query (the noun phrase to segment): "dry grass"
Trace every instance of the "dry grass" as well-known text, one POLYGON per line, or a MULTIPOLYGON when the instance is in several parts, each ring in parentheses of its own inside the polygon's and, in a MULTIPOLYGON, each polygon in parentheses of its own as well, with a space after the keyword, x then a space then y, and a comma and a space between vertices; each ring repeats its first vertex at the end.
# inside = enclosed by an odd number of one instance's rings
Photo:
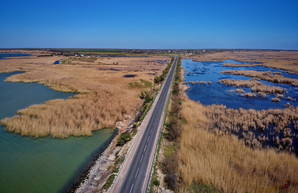
POLYGON ((247 80, 249 81, 243 80, 237 80, 227 79, 223 79, 218 81, 219 83, 231 86, 242 87, 252 87, 257 85, 261 85, 262 83, 258 81, 254 80, 247 80))
MULTIPOLYGON (((32 56, 25 59, 15 59, 0 61, 0 72, 24 71, 25 73, 15 75, 8 78, 7 81, 16 82, 35 82, 43 84, 55 90, 67 92, 77 92, 81 94, 74 98, 65 100, 54 100, 41 105, 36 105, 20 111, 18 116, 3 120, 2 124, 6 125, 9 131, 15 132, 24 135, 37 137, 50 135, 56 137, 64 138, 73 135, 91 135, 92 131, 107 127, 115 127, 116 121, 122 121, 126 118, 134 116, 137 108, 143 103, 139 96, 142 91, 148 91, 152 88, 154 75, 160 74, 167 64, 159 64, 157 58, 161 60, 164 59, 170 61, 170 58, 158 57, 147 57, 147 60, 153 61, 145 64, 141 62, 144 58, 134 58, 133 62, 123 65, 119 64, 112 67, 109 65, 98 65, 88 60, 89 65, 73 65, 63 64, 53 65, 56 60, 68 59, 62 56, 46 57, 36 57, 32 56), (130 78, 122 77, 125 75, 132 73, 137 76, 130 78)), ((126 61, 125 57, 116 59, 120 61, 122 59, 126 61)))
POLYGON ((243 142, 238 140, 237 137, 228 135, 216 135, 210 132, 206 129, 210 122, 206 115, 209 109, 197 103, 186 99, 182 106, 182 116, 186 119, 181 137, 179 153, 179 161, 180 159, 179 170, 181 175, 182 183, 181 191, 188 190, 188 187, 201 183, 211 185, 223 192, 229 193, 240 192, 260 193, 265 192, 269 193, 282 191, 282 187, 286 187, 285 191, 290 192, 297 192, 298 188, 298 161, 295 156, 284 153, 278 153, 270 149, 254 150, 245 146, 243 142))
POLYGON ((263 80, 280 84, 288 84, 294 86, 298 86, 298 80, 284 77, 281 75, 277 73, 266 72, 254 71, 224 71, 221 73, 228 74, 237 75, 241 75, 249 77, 257 78, 263 80))
POLYGON ((50 135, 54 137, 63 138, 71 136, 91 135, 93 131, 103 128, 114 128, 117 121, 128 119, 131 117, 127 116, 136 109, 135 101, 130 101, 134 96, 129 97, 131 93, 127 92, 110 93, 112 92, 102 92, 85 95, 80 95, 74 98, 66 100, 53 100, 41 105, 33 105, 26 109, 18 111, 18 115, 12 118, 5 119, 0 122, 5 125, 8 131, 27 136, 41 137, 50 135))
MULTIPOLYGON (((239 110, 232 109, 228 109, 222 105, 213 105, 209 106, 206 115, 210 121, 207 129, 211 131, 216 131, 217 133, 234 134, 239 136, 243 138, 248 146, 261 148, 263 143, 268 142, 269 138, 262 133, 265 131, 271 131, 269 136, 273 136, 276 139, 283 135, 284 138, 291 137, 291 140, 294 139, 296 134, 293 132, 287 130, 292 124, 294 130, 298 131, 298 108, 277 109, 263 110, 259 111, 251 109, 249 110, 245 110, 240 108, 239 110), (287 134, 285 136, 285 130, 287 134)), ((271 141, 271 143, 281 150, 292 150, 292 144, 286 146, 283 144, 277 143, 277 141, 271 141)))
MULTIPOLYGON (((285 92, 286 90, 280 87, 277 87, 265 85, 262 83, 258 81, 254 80, 247 80, 249 81, 241 80, 235 80, 227 79, 223 79, 218 81, 219 83, 231 86, 242 87, 250 87, 252 92, 255 92, 260 94, 265 93, 273 94, 276 93, 280 94, 285 92)), ((237 90, 236 88, 236 92, 238 92, 237 90)))
POLYGON ((200 55, 195 55, 191 57, 187 56, 188 59, 191 59, 201 61, 219 61, 221 62, 228 59, 229 60, 234 60, 246 63, 250 63, 257 62, 264 66, 272 68, 284 70, 290 73, 297 74, 298 76, 298 52, 296 51, 227 51, 223 52, 219 52, 210 54, 200 55))
POLYGON ((226 63, 221 66, 226 67, 251 67, 262 66, 259 64, 236 64, 230 63, 226 63))

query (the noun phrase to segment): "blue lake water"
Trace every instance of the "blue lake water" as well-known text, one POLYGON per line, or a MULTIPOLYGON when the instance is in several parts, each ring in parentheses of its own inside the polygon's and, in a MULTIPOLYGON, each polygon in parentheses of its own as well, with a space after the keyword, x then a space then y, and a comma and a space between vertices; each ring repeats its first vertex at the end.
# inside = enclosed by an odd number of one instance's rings
POLYGON ((0 53, 0 60, 7 59, 10 57, 18 57, 31 56, 28 54, 4 54, 0 53))
MULTIPOLYGON (((245 80, 250 80, 251 78, 243 76, 223 74, 219 72, 233 70, 248 70, 263 71, 280 72, 283 76, 295 79, 298 79, 298 75, 289 74, 283 71, 273 69, 261 66, 253 67, 225 67, 221 66, 225 63, 243 64, 235 61, 213 62, 196 62, 188 59, 184 59, 182 63, 185 73, 184 77, 186 82, 195 81, 210 81, 213 83, 209 85, 204 85, 200 84, 192 85, 188 84, 189 88, 186 92, 189 98, 195 101, 199 101, 201 103, 205 105, 218 104, 222 104, 230 108, 238 109, 239 108, 250 109, 250 108, 258 110, 264 109, 277 108, 285 108, 284 105, 289 102, 292 106, 297 106, 298 102, 295 102, 284 99, 289 96, 297 100, 298 92, 297 87, 291 86, 292 85, 277 84, 265 81, 259 81, 267 85, 280 87, 285 88, 288 92, 282 100, 278 103, 271 102, 271 99, 277 97, 274 95, 269 95, 265 98, 258 96, 254 98, 248 98, 239 95, 241 94, 234 92, 230 92, 237 88, 233 86, 229 86, 218 83, 218 80, 224 79, 245 80)), ((242 87, 245 92, 250 92, 250 88, 242 87)))
MULTIPOLYGON (((4 127, 0 125, 0 193, 50 193, 65 192, 75 180, 86 168, 90 163, 95 155, 104 149, 107 143, 112 136, 113 130, 107 129, 95 132, 92 137, 73 137, 66 139, 55 139, 50 137, 35 139, 28 137, 24 137, 11 133, 6 132, 4 127)), ((34 104, 40 104, 52 99, 65 99, 75 94, 57 92, 39 84, 13 83, 5 82, 4 80, 15 73, 0 74, 0 119, 12 116, 16 114, 17 110, 22 109, 34 104)))
MULTIPOLYGON (((223 74, 222 71, 239 70, 246 70, 280 72, 283 76, 294 79, 298 79, 297 75, 287 73, 283 71, 260 66, 254 67, 223 67, 222 64, 229 63, 241 64, 243 63, 228 60, 223 62, 196 62, 188 59, 182 60, 182 66, 185 70, 184 79, 189 88, 186 92, 187 96, 191 99, 205 105, 222 104, 229 108, 240 109, 238 108, 249 109, 254 109, 258 110, 265 109, 283 109, 285 104, 289 102, 293 106, 297 107, 297 102, 286 100, 285 98, 289 96, 297 100, 298 92, 297 87, 283 84, 277 84, 270 82, 260 80, 263 84, 281 87, 287 90, 289 92, 285 96, 279 103, 274 103, 270 100, 277 95, 269 95, 265 98, 258 96, 254 98, 249 98, 241 96, 238 93, 229 91, 237 89, 233 86, 229 86, 218 83, 218 80, 224 79, 243 80, 250 80, 251 78, 243 76, 223 74), (189 84, 190 81, 211 81, 213 84, 197 84, 193 85, 189 84)), ((275 147, 273 140, 273 136, 270 135, 271 129, 267 129, 263 134, 269 138, 269 141, 262 144, 265 146, 275 147)), ((298 139, 293 136, 293 143, 294 151, 298 156, 298 139)), ((251 130, 257 137, 262 133, 258 131, 251 130)), ((293 128, 290 124, 291 132, 298 136, 298 134, 295 130, 293 128)), ((250 92, 250 88, 241 87, 247 92, 250 92)), ((240 136, 241 132, 234 135, 240 136)), ((283 137, 280 133, 279 138, 283 137)))

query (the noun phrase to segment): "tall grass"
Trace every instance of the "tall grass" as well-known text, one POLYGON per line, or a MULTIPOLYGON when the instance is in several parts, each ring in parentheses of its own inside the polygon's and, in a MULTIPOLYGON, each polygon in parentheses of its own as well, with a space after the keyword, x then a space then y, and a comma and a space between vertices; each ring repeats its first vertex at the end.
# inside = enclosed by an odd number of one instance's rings
POLYGON ((187 57, 195 60, 202 61, 224 61, 228 59, 230 60, 234 60, 243 62, 248 63, 254 63, 256 62, 263 66, 284 70, 290 73, 297 74, 298 74, 297 62, 298 56, 298 52, 296 51, 222 51, 224 52, 219 52, 204 54, 188 56, 187 57))
MULTIPOLYGON (((235 80, 227 79, 223 79, 218 81, 219 83, 232 86, 241 87, 250 87, 252 92, 263 93, 268 93, 272 94, 277 93, 284 93, 286 90, 280 87, 270 86, 264 84, 256 80, 235 80)), ((237 90, 236 91, 237 93, 237 90)))
POLYGON ((139 97, 141 91, 147 91, 151 89, 153 85, 153 79, 155 75, 159 75, 166 66, 166 64, 161 64, 160 60, 168 61, 170 58, 147 56, 149 57, 91 58, 83 58, 80 65, 64 65, 66 64, 52 65, 55 60, 68 59, 65 57, 52 57, 31 57, 27 59, 14 59, 3 62, 0 61, 0 72, 24 71, 24 73, 14 75, 9 77, 6 81, 17 82, 36 82, 47 86, 57 91, 82 93, 75 98, 64 100, 54 100, 41 105, 34 105, 24 110, 19 111, 17 116, 0 121, 2 125, 6 125, 8 131, 14 132, 22 135, 38 137, 49 135, 55 137, 64 138, 70 136, 87 135, 91 135, 93 131, 107 127, 123 126, 123 124, 114 125, 118 121, 127 121, 134 116, 135 111, 141 106, 142 101, 139 97), (123 77, 125 74, 133 72, 137 76, 129 79, 123 77), (118 65, 96 65, 98 60, 106 64, 118 63, 118 65), (87 61, 88 65, 82 64, 87 61))
POLYGON ((117 121, 124 120, 128 114, 130 114, 136 109, 137 101, 131 101, 129 96, 136 98, 128 92, 110 93, 112 92, 98 92, 86 95, 80 95, 74 98, 65 100, 53 100, 41 105, 33 105, 26 109, 18 111, 18 115, 11 118, 7 118, 1 121, 8 131, 27 136, 40 137, 49 135, 54 137, 61 138, 72 136, 86 135, 87 136, 91 135, 93 131, 105 128, 114 128, 117 121))
POLYGON ((246 147, 244 143, 232 135, 217 135, 207 130, 210 121, 206 115, 208 111, 207 108, 195 102, 186 99, 183 103, 181 112, 185 120, 181 137, 180 148, 178 153, 180 162, 179 168, 182 184, 180 188, 181 191, 189 191, 188 187, 198 184, 208 184, 223 192, 229 193, 240 192, 258 193, 267 192, 279 192, 283 191, 296 193, 298 189, 298 161, 295 156, 285 153, 278 153, 270 149, 265 149, 257 150, 246 147))
POLYGON ((298 80, 293 79, 282 76, 281 74, 268 72, 264 72, 254 71, 249 70, 247 71, 225 71, 221 73, 228 74, 237 75, 241 75, 249 77, 258 78, 262 80, 266 80, 267 81, 276 83, 281 84, 287 84, 295 86, 298 86, 298 80))

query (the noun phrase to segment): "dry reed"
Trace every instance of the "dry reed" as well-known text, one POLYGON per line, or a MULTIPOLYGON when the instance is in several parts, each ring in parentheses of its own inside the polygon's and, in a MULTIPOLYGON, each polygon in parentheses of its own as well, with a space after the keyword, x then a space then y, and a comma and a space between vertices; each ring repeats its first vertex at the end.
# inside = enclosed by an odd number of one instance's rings
POLYGON ((18 74, 10 77, 5 81, 18 82, 35 82, 43 84, 55 90, 67 92, 74 92, 83 93, 71 99, 50 101, 44 104, 31 106, 27 109, 19 111, 19 115, 1 121, 2 124, 6 126, 8 131, 14 132, 22 135, 38 137, 50 135, 54 137, 64 138, 70 136, 91 135, 93 131, 107 127, 115 127, 116 121, 123 121, 127 118, 133 116, 136 109, 143 103, 139 97, 141 91, 147 91, 151 89, 154 75, 160 74, 167 64, 160 64, 159 60, 165 57, 146 57, 146 60, 151 62, 144 62, 144 58, 134 58, 130 60, 124 57, 116 60, 124 64, 115 65, 112 69, 110 65, 96 65, 97 60, 93 58, 81 59, 81 62, 88 62, 88 65, 74 65, 62 64, 54 65, 54 60, 63 60, 67 57, 29 57, 25 59, 12 59, 4 62, 0 60, 0 72, 24 71, 25 73, 18 74), (125 78, 122 76, 132 72, 137 76, 132 78, 125 78))
MULTIPOLYGON (((179 153, 179 161, 180 159, 179 169, 182 182, 181 190, 189 190, 190 187, 196 184, 206 184, 211 185, 222 192, 227 193, 241 192, 260 193, 278 192, 284 190, 290 193, 298 192, 298 161, 295 156, 285 153, 278 153, 270 149, 264 149, 258 150, 249 148, 235 136, 225 135, 217 135, 208 131, 211 119, 206 116, 210 110, 195 102, 186 99, 182 106, 182 115, 186 120, 182 131, 179 153)), ((285 139, 283 143, 288 143, 285 139)))
POLYGON ((230 63, 226 63, 221 66, 226 67, 253 67, 260 66, 260 64, 236 64, 230 63))
POLYGON ((297 74, 298 76, 298 56, 297 51, 226 51, 222 52, 219 52, 207 54, 192 55, 192 56, 187 55, 186 58, 191 59, 199 61, 218 62, 222 62, 228 59, 229 60, 234 60, 246 63, 259 63, 260 65, 272 68, 284 70, 288 72, 289 73, 297 74))
MULTIPOLYGON (((241 108, 237 110, 233 109, 228 109, 222 105, 213 105, 209 106, 206 115, 210 121, 208 126, 208 130, 228 134, 232 133, 241 136, 244 140, 247 145, 253 147, 262 147, 262 143, 268 142, 269 140, 268 136, 264 136, 263 133, 266 130, 272 130, 270 133, 271 136, 279 137, 288 127, 293 124, 293 129, 298 131, 298 108, 277 109, 263 110, 259 111, 251 109, 245 110, 241 108)), ((289 150, 293 150, 293 146, 284 146, 275 143, 275 147, 280 149, 289 150)), ((294 139, 296 134, 291 132, 291 130, 287 133, 290 134, 284 137, 288 136, 294 139)), ((275 142, 271 141, 273 144, 275 142)))
POLYGON ((18 115, 11 118, 6 118, 0 122, 6 127, 8 131, 27 136, 39 137, 48 136, 48 135, 59 138, 63 138, 71 136, 87 135, 91 135, 93 131, 105 128, 114 128, 117 121, 118 121, 130 118, 127 115, 134 111, 138 102, 134 101, 130 101, 130 99, 121 97, 123 95, 129 96, 129 93, 125 92, 120 93, 102 92, 85 95, 80 95, 70 99, 64 100, 53 100, 41 105, 33 105, 26 109, 18 111, 18 115))
POLYGON ((221 73, 228 74, 237 75, 241 75, 249 77, 257 78, 263 80, 280 84, 288 84, 294 86, 298 86, 298 80, 284 77, 281 75, 276 73, 266 72, 254 71, 248 70, 250 71, 224 71, 221 73))

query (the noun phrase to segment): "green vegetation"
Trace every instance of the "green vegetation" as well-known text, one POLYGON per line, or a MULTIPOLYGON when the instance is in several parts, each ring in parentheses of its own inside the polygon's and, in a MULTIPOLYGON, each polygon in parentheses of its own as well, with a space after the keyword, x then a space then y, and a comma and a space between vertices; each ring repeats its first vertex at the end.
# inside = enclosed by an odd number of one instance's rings
POLYGON ((124 156, 119 156, 121 157, 117 157, 117 158, 114 165, 112 165, 111 170, 112 168, 112 172, 111 174, 108 178, 106 182, 103 187, 103 190, 108 190, 111 186, 113 184, 114 180, 115 179, 118 172, 119 172, 119 168, 120 166, 123 162, 125 158, 124 156))
POLYGON ((219 193, 221 192, 217 190, 213 187, 209 185, 203 184, 194 184, 191 188, 190 192, 199 193, 219 193))
POLYGON ((168 63, 167 67, 164 69, 161 75, 155 77, 154 79, 154 83, 156 84, 160 84, 166 77, 171 67, 171 63, 172 65, 174 59, 172 58, 170 62, 170 63, 168 63))
POLYGON ((130 141, 132 137, 131 136, 129 133, 124 133, 122 134, 121 134, 118 140, 117 145, 118 146, 123 146, 126 142, 130 141))
POLYGON ((110 185, 112 185, 114 180, 116 176, 116 174, 114 173, 112 173, 107 180, 103 187, 103 189, 106 189, 104 190, 110 189, 108 188, 112 186, 110 185))
POLYGON ((160 166, 161 169, 165 175, 165 179, 164 180, 168 188, 172 190, 176 190, 178 185, 179 178, 178 169, 178 165, 179 163, 177 153, 178 144, 181 132, 181 117, 180 113, 182 100, 181 95, 181 91, 179 86, 181 81, 180 74, 181 76, 181 59, 179 59, 174 79, 173 88, 171 98, 171 104, 170 109, 167 115, 167 121, 165 125, 164 137, 168 141, 168 145, 164 147, 164 159, 161 161, 160 166))
POLYGON ((141 79, 140 78, 139 82, 133 82, 129 83, 129 87, 132 88, 145 88, 143 89, 148 88, 152 88, 153 84, 152 82, 141 79))

